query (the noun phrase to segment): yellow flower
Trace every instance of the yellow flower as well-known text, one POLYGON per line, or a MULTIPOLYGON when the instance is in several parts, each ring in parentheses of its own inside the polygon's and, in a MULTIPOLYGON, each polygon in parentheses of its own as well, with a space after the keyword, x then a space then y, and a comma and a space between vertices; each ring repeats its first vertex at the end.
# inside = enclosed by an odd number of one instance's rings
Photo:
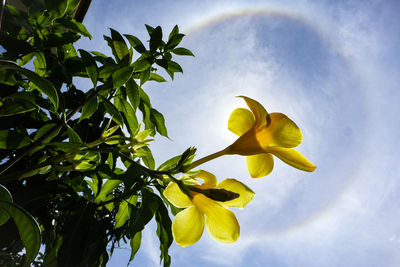
POLYGON ((231 114, 228 123, 228 128, 234 133, 240 136, 234 143, 224 150, 224 154, 237 154, 246 156, 247 169, 253 178, 260 178, 269 174, 273 168, 273 155, 290 165, 301 170, 310 172, 314 171, 316 167, 297 151, 291 148, 298 146, 302 140, 302 133, 296 124, 285 115, 281 113, 274 113, 268 114, 264 107, 256 101, 245 96, 241 96, 246 102, 250 110, 243 108, 235 109, 231 114))
POLYGON ((215 240, 224 243, 233 243, 238 239, 239 235, 240 227, 234 213, 225 207, 234 207, 243 208, 246 204, 250 202, 254 195, 254 192, 244 184, 234 179, 226 179, 217 184, 216 177, 212 174, 202 170, 195 177, 204 180, 204 184, 199 185, 188 186, 192 197, 191 199, 181 191, 177 183, 171 182, 163 192, 164 195, 174 206, 185 209, 179 212, 175 217, 172 224, 172 231, 174 239, 178 245, 184 247, 189 246, 195 243, 201 238, 204 228, 205 223, 208 231, 215 240), (229 199, 226 201, 219 201, 215 199, 224 200, 229 199))

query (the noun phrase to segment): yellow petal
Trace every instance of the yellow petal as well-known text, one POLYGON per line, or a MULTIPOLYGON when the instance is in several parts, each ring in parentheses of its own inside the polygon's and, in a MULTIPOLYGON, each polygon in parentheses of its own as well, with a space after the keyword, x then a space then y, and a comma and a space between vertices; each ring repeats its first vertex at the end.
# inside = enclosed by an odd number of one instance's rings
POLYGON ((273 169, 274 163, 273 158, 270 154, 264 153, 260 153, 262 154, 258 154, 246 157, 246 162, 248 171, 252 178, 261 178, 267 176, 273 169))
POLYGON ((220 242, 225 243, 232 243, 236 241, 239 237, 240 227, 235 216, 233 212, 223 207, 215 201, 212 200, 201 194, 198 194, 193 197, 193 203, 200 211, 206 215, 206 225, 208 231, 214 239, 220 242))
POLYGON ((250 129, 251 129, 253 125, 255 120, 253 115, 248 109, 242 108, 236 108, 231 114, 228 121, 228 129, 237 135, 240 136, 242 135, 250 129))
MULTIPOLYGON (((268 140, 270 146, 277 146, 290 148, 298 146, 302 141, 302 134, 300 130, 296 124, 285 115, 281 113, 270 113, 271 120, 271 124, 264 129, 269 132, 267 140, 271 134, 272 136, 272 140, 268 140)), ((263 148, 265 143, 262 143, 263 148)))
POLYGON ((315 170, 316 166, 306 159, 302 154, 297 151, 293 149, 274 147, 269 149, 269 152, 276 156, 289 165, 298 169, 305 171, 311 172, 315 170))
POLYGON ((201 238, 204 228, 204 215, 196 207, 192 206, 178 213, 175 217, 172 224, 172 231, 174 239, 178 245, 184 247, 189 246, 197 242, 201 238))
POLYGON ((163 193, 164 196, 175 206, 179 208, 183 208, 188 207, 193 205, 191 201, 188 197, 188 196, 183 193, 175 182, 171 182, 166 188, 163 193))
POLYGON ((255 119, 255 121, 254 125, 257 129, 263 127, 267 124, 267 119, 268 113, 262 105, 258 102, 257 101, 250 98, 243 96, 239 96, 242 97, 246 102, 246 103, 251 110, 254 115, 255 119))
POLYGON ((213 174, 203 170, 199 170, 201 171, 199 173, 195 175, 195 177, 200 179, 204 181, 204 183, 200 186, 198 187, 203 188, 213 188, 215 187, 217 183, 217 179, 216 178, 213 174))
POLYGON ((239 194, 239 197, 230 201, 220 202, 219 202, 222 206, 227 207, 234 207, 241 208, 241 209, 251 201, 255 194, 251 189, 244 184, 239 181, 235 179, 231 179, 227 178, 229 179, 225 179, 219 183, 216 187, 217 188, 221 188, 229 191, 234 192, 239 194))

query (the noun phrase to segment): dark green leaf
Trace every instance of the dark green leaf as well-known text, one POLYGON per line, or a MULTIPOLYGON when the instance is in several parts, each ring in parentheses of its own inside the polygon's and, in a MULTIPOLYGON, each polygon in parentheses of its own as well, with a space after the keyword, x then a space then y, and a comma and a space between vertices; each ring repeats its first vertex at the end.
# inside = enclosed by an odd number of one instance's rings
POLYGON ((116 107, 107 99, 105 97, 101 96, 102 100, 102 104, 103 103, 105 108, 108 114, 109 113, 111 115, 113 120, 119 125, 123 126, 123 119, 120 113, 116 107))
POLYGON ((149 35, 151 36, 151 35, 154 30, 154 28, 146 24, 145 25, 145 26, 147 30, 149 35))
MULTIPOLYGON (((13 202, 12 197, 9 191, 4 186, 0 184, 0 200, 8 202, 13 202)), ((4 212, 0 213, 0 226, 7 222, 10 216, 7 212, 4 212)))
POLYGON ((92 36, 91 35, 83 24, 79 22, 74 19, 62 19, 58 20, 58 22, 70 31, 77 33, 79 33, 86 37, 89 37, 91 40, 92 36))
POLYGON ((182 47, 177 47, 179 48, 172 49, 171 52, 177 55, 184 56, 194 56, 194 55, 191 51, 187 49, 182 47))
POLYGON ((63 16, 67 10, 68 4, 68 0, 44 0, 44 2, 46 6, 48 11, 54 18, 58 18, 63 16))
POLYGON ((158 208, 159 203, 154 194, 145 189, 141 191, 142 193, 142 198, 141 205, 139 209, 132 209, 132 213, 131 218, 129 229, 131 236, 134 236, 137 232, 141 232, 144 228, 147 223, 152 219, 155 213, 158 208))
POLYGON ((150 68, 147 69, 141 72, 139 77, 140 81, 140 84, 141 86, 150 79, 151 72, 150 68))
MULTIPOLYGON (((50 123, 43 125, 36 133, 33 139, 34 142, 44 135, 49 132, 57 126, 57 124, 55 123, 50 123)), ((56 136, 57 136, 60 130, 60 128, 59 127, 57 131, 53 131, 53 133, 46 138, 43 142, 49 142, 56 136)))
POLYGON ((177 63, 173 61, 169 61, 168 64, 168 69, 166 70, 173 72, 179 72, 183 73, 183 71, 180 65, 177 63))
POLYGON ((175 25, 171 32, 170 33, 168 39, 169 39, 173 38, 171 37, 179 33, 179 29, 178 25, 175 25))
POLYGON ((126 92, 130 102, 131 103, 134 110, 136 111, 137 107, 138 108, 140 101, 140 95, 139 86, 138 86, 133 78, 131 78, 126 84, 126 92))
POLYGON ((137 37, 130 35, 125 34, 124 36, 126 37, 132 47, 133 48, 138 52, 142 54, 146 52, 147 51, 143 44, 142 43, 137 37))
POLYGON ((133 68, 130 66, 126 66, 117 70, 112 74, 113 86, 114 88, 118 88, 125 84, 131 77, 133 72, 133 68))
POLYGON ((125 188, 130 189, 136 183, 144 176, 147 177, 149 174, 146 172, 141 168, 133 164, 130 166, 129 166, 125 173, 122 175, 122 179, 124 182, 125 188))
POLYGON ((165 48, 166 50, 168 49, 172 49, 176 47, 181 41, 185 35, 183 34, 176 34, 172 35, 170 39, 168 41, 165 48))
POLYGON ((0 149, 8 149, 13 150, 21 148, 30 144, 30 141, 28 137, 14 130, 0 130, 0 149))
POLYGON ((162 30, 160 26, 157 26, 155 29, 154 28, 150 34, 150 51, 154 52, 160 47, 162 40, 162 30))
POLYGON ((47 80, 35 73, 27 69, 23 68, 19 66, 14 62, 5 60, 0 60, 0 69, 13 69, 18 71, 25 76, 33 83, 37 86, 38 90, 39 90, 46 95, 53 104, 56 109, 58 108, 59 99, 57 91, 51 83, 47 80))
POLYGON ((171 261, 169 253, 168 255, 168 250, 173 240, 171 228, 172 223, 167 210, 162 200, 157 196, 154 197, 157 197, 159 202, 159 206, 157 210, 155 218, 156 218, 157 226, 157 234, 159 238, 160 242, 160 251, 161 249, 160 262, 164 260, 164 266, 170 266, 170 261, 171 261))
POLYGON ((78 122, 79 122, 87 118, 90 118, 93 114, 93 113, 97 111, 98 107, 98 101, 97 97, 94 97, 82 107, 81 115, 78 122))
POLYGON ((0 209, 2 213, 5 212, 13 219, 17 227, 23 244, 24 244, 26 251, 25 262, 25 266, 29 266, 31 262, 35 259, 39 251, 40 247, 40 231, 39 227, 37 223, 31 215, 21 207, 16 204, 6 201, 0 199, 0 209))
POLYGON ((20 114, 32 111, 38 108, 34 103, 21 99, 17 100, 8 102, 0 107, 0 117, 7 116, 11 116, 16 114, 20 114))
POLYGON ((96 88, 98 77, 99 75, 96 63, 94 59, 90 53, 84 50, 80 49, 79 48, 79 52, 82 58, 83 62, 85 66, 86 71, 94 86, 94 88, 96 88))
POLYGON ((77 133, 70 127, 68 125, 67 129, 68 137, 70 142, 75 143, 83 143, 81 139, 77 133))
POLYGON ((132 66, 136 72, 139 72, 149 69, 151 65, 147 59, 139 59, 135 61, 132 65, 132 66))

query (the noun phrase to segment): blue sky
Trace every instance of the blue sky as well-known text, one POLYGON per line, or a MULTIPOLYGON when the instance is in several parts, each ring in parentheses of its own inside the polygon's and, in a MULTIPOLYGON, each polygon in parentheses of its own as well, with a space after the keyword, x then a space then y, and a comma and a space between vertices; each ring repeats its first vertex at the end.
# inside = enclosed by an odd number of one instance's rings
MULTIPOLYGON (((244 102, 235 96, 244 95, 257 99, 268 111, 285 113, 296 122, 303 132, 303 142, 297 149, 318 166, 314 173, 302 172, 276 160, 274 171, 266 178, 254 180, 247 174, 244 157, 226 156, 200 166, 206 170, 212 172, 221 180, 228 177, 240 179, 257 193, 253 200, 244 210, 234 210, 241 226, 241 236, 235 244, 225 245, 217 243, 205 232, 199 243, 184 249, 174 243, 170 248, 173 266, 400 266, 400 261, 400 181, 398 141, 400 134, 399 109, 400 3, 396 1, 293 1, 254 0, 242 1, 112 1, 98 0, 93 2, 84 21, 94 38, 91 42, 82 41, 81 45, 86 48, 110 53, 101 36, 108 33, 108 27, 146 39, 145 24, 162 26, 166 35, 176 23, 187 36, 181 44, 195 53, 195 58, 177 58, 184 70, 184 75, 176 75, 175 81, 161 84, 149 83, 145 87, 155 107, 164 114, 171 140, 158 138, 152 146, 158 164, 194 145, 198 148, 198 158, 226 147, 237 138, 227 130, 227 122, 230 112, 237 107, 245 107, 244 102)), ((159 252, 154 223, 145 228, 141 248, 133 264, 139 266, 159 266, 159 252)), ((126 266, 130 253, 129 246, 124 246, 115 252, 108 266, 126 266)))

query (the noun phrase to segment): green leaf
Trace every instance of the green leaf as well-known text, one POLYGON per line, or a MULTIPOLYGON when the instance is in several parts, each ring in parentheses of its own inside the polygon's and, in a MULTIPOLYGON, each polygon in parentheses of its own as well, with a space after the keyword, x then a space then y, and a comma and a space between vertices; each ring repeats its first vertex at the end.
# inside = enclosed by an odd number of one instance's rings
POLYGON ((126 84, 126 92, 130 102, 134 110, 136 111, 139 105, 140 101, 140 94, 139 87, 133 78, 131 78, 126 84))
POLYGON ((68 125, 67 129, 68 137, 70 142, 75 143, 83 143, 81 139, 77 133, 70 127, 68 125))
POLYGON ((181 41, 185 35, 183 34, 178 34, 180 33, 172 35, 170 39, 168 41, 166 45, 165 49, 168 50, 175 48, 181 41))
POLYGON ((150 68, 151 64, 150 63, 147 59, 140 59, 139 57, 139 59, 135 61, 132 65, 132 66, 136 72, 141 72, 150 68))
POLYGON ((162 30, 160 26, 156 26, 158 27, 154 28, 150 34, 150 51, 154 52, 160 47, 162 40, 162 30))
POLYGON ((122 113, 123 117, 128 129, 129 133, 133 136, 135 133, 138 127, 138 123, 135 112, 130 103, 126 100, 122 98, 117 97, 115 98, 114 99, 116 108, 122 113))
MULTIPOLYGON (((10 193, 7 189, 7 188, 0 184, 0 200, 2 200, 8 202, 13 202, 12 197, 10 193)), ((1 213, 0 214, 0 226, 7 222, 10 217, 9 213, 3 212, 1 213)))
POLYGON ((98 195, 95 199, 95 203, 99 203, 106 200, 107 195, 113 191, 117 186, 123 182, 122 180, 114 180, 108 179, 103 185, 98 195))
POLYGON ((140 73, 140 84, 141 86, 150 79, 151 72, 150 68, 149 68, 145 70, 140 73))
POLYGON ((80 49, 78 50, 82 58, 83 62, 85 66, 86 71, 94 86, 94 88, 96 88, 99 74, 98 71, 98 69, 95 61, 91 54, 84 50, 80 49))
POLYGON ((16 204, 6 201, 0 199, 0 209, 2 213, 5 212, 9 214, 9 215, 14 221, 26 250, 25 262, 25 266, 29 266, 31 262, 35 259, 39 251, 41 239, 40 238, 40 231, 39 227, 37 223, 31 215, 21 207, 16 204))
POLYGON ((127 46, 123 38, 120 33, 111 28, 110 28, 113 47, 118 58, 120 62, 125 62, 129 64, 129 51, 127 46))
POLYGON ((158 132, 163 136, 168 137, 167 129, 165 125, 165 120, 162 114, 155 109, 151 108, 150 118, 154 125, 155 125, 157 132, 158 132))
POLYGON ((85 104, 82 109, 80 118, 79 119, 78 123, 83 120, 87 118, 90 118, 93 114, 93 113, 97 111, 98 107, 98 101, 97 97, 93 97, 90 101, 85 104))
POLYGON ((63 16, 67 10, 68 4, 68 0, 44 0, 44 2, 46 6, 48 11, 54 18, 58 18, 63 16))
POLYGON ((8 190, 7 188, 0 184, 0 200, 11 202, 13 201, 12 198, 11 194, 8 190))
POLYGON ((123 126, 123 118, 118 110, 109 100, 102 96, 101 95, 102 102, 104 105, 105 109, 112 117, 113 121, 117 123, 119 125, 123 126))
POLYGON ((143 44, 142 43, 137 37, 130 35, 124 34, 124 35, 127 39, 132 47, 133 48, 138 52, 142 54, 146 52, 147 51, 143 44))
MULTIPOLYGON (((55 127, 58 125, 55 123, 49 123, 44 125, 36 132, 36 133, 33 139, 34 142, 44 135, 50 131, 55 127)), ((49 142, 56 136, 57 136, 60 131, 60 128, 57 128, 59 129, 55 131, 42 142, 49 142)))
POLYGON ((174 35, 179 34, 179 29, 178 25, 175 25, 171 32, 170 33, 168 39, 170 40, 174 35))
POLYGON ((150 80, 156 81, 159 82, 166 82, 166 80, 161 76, 155 73, 151 73, 150 76, 150 80))
POLYGON ((114 88, 118 88, 125 84, 131 77, 134 69, 130 66, 126 66, 119 69, 112 73, 112 77, 113 85, 114 88))
POLYGON ((168 64, 168 69, 166 70, 173 72, 179 72, 183 73, 183 71, 180 65, 177 63, 173 61, 169 61, 168 64))
POLYGON ((157 197, 159 202, 159 206, 157 210, 155 218, 156 218, 157 226, 157 236, 159 237, 160 243, 160 249, 161 253, 160 258, 160 264, 162 260, 163 262, 164 260, 164 266, 170 266, 171 258, 170 260, 170 255, 168 254, 168 250, 171 244, 172 244, 173 238, 171 228, 172 223, 167 210, 163 202, 159 197, 155 195, 155 197, 157 197))
POLYGON ((119 206, 118 211, 115 217, 115 223, 116 221, 114 228, 115 229, 119 228, 124 225, 127 220, 129 219, 130 215, 130 205, 135 205, 137 201, 138 197, 137 195, 132 195, 127 199, 122 201, 119 206))
POLYGON ((17 114, 21 114, 32 111, 38 108, 34 103, 21 99, 16 99, 18 100, 10 101, 1 106, 0 107, 0 117, 9 116, 11 116, 17 114))
POLYGON ((129 166, 125 173, 122 175, 122 179, 124 182, 125 188, 130 189, 136 183, 144 176, 146 177, 150 175, 142 169, 137 166, 133 164, 130 166, 129 166))
POLYGON ((136 254, 140 247, 141 243, 141 239, 142 235, 141 232, 137 232, 133 237, 130 242, 131 250, 131 255, 128 264, 133 260, 136 254))
POLYGON ((82 34, 84 36, 89 38, 90 40, 92 37, 90 33, 89 33, 87 29, 83 24, 79 22, 74 19, 69 19, 69 18, 67 19, 61 19, 56 22, 58 22, 63 26, 69 30, 69 31, 82 34))
POLYGON ((165 171, 171 169, 173 169, 178 163, 182 156, 180 155, 178 155, 166 161, 160 165, 157 169, 157 170, 161 171, 165 171))
POLYGON ((144 163, 148 168, 153 169, 155 168, 155 162, 152 154, 150 149, 146 146, 145 146, 141 148, 142 151, 143 149, 146 153, 147 151, 146 156, 142 156, 142 159, 144 163))
POLYGON ((25 76, 34 84, 37 86, 37 89, 47 96, 57 110, 58 107, 59 99, 57 91, 53 85, 47 80, 35 73, 27 69, 23 68, 19 66, 14 62, 6 60, 0 60, 0 69, 13 69, 18 71, 25 76))
POLYGON ((177 55, 184 56, 194 56, 194 55, 191 51, 187 49, 182 47, 177 47, 179 48, 172 49, 171 52, 177 55))
POLYGON ((141 232, 144 228, 147 223, 152 219, 155 213, 158 208, 159 203, 155 197, 154 198, 155 195, 144 188, 141 192, 142 192, 142 197, 141 206, 137 209, 132 209, 132 213, 131 218, 135 218, 131 220, 130 221, 129 231, 131 235, 135 235, 137 232, 141 232))
POLYGON ((14 130, 0 130, 0 149, 8 149, 12 150, 19 149, 30 144, 30 141, 28 137, 14 130))

